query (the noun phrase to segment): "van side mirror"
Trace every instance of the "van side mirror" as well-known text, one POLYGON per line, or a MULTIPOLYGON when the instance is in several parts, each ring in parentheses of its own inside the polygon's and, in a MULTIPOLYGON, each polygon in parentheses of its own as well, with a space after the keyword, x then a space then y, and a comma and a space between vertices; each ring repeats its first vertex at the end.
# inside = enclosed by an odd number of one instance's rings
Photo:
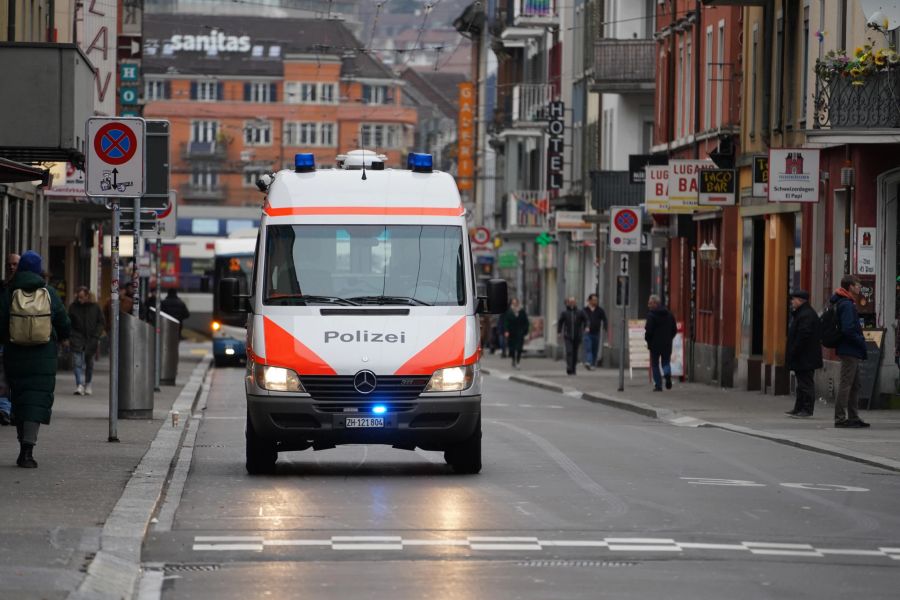
POLYGON ((242 313, 249 312, 246 303, 248 296, 240 294, 240 288, 238 280, 234 278, 223 278, 218 285, 218 310, 224 313, 242 313))
POLYGON ((502 279, 490 279, 487 283, 487 314, 502 314, 508 309, 508 295, 507 282, 502 279))

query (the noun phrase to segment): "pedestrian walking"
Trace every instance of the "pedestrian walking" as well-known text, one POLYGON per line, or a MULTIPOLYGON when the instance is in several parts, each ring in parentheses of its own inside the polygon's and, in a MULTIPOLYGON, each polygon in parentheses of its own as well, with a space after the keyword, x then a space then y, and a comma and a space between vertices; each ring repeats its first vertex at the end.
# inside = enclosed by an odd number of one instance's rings
POLYGON ((867 428, 869 424, 861 420, 858 415, 859 363, 867 358, 867 350, 856 305, 861 289, 860 279, 853 275, 845 275, 841 281, 841 287, 836 290, 829 301, 834 305, 841 330, 841 340, 835 349, 840 361, 840 383, 835 405, 835 428, 867 428))
POLYGON ((604 310, 600 307, 597 294, 592 293, 588 296, 587 303, 584 309, 587 323, 587 328, 585 332, 585 366, 588 370, 592 370, 598 363, 602 363, 602 358, 600 350, 601 346, 600 342, 602 330, 607 327, 607 318, 604 310))
POLYGON ((578 351, 582 340, 587 321, 584 311, 578 308, 575 297, 569 297, 566 302, 566 308, 561 313, 557 323, 558 335, 562 337, 564 343, 566 359, 566 369, 568 375, 575 375, 579 355, 578 351))
POLYGON ((791 294, 790 300, 792 308, 791 320, 788 331, 786 355, 786 367, 794 372, 796 380, 796 397, 793 409, 786 413, 792 417, 801 418, 811 417, 814 413, 815 397, 814 372, 823 366, 821 343, 821 330, 818 315, 809 303, 809 292, 798 290, 791 294))
MULTIPOLYGON (((11 424, 11 404, 8 387, 3 366, 3 349, 2 342, 0 342, 0 426, 7 426, 11 424)), ((6 278, 0 281, 0 294, 4 293, 12 279, 17 269, 20 257, 18 254, 10 253, 6 258, 6 278)))
POLYGON ((70 348, 74 359, 74 372, 76 384, 75 395, 92 395, 92 382, 94 359, 104 328, 104 319, 101 309, 93 300, 89 288, 82 286, 77 289, 76 299, 69 307, 69 315, 71 326, 70 348))
POLYGON ((0 339, 5 344, 4 364, 11 395, 13 420, 16 424, 20 449, 17 465, 23 468, 37 468, 33 453, 40 424, 49 424, 53 405, 57 366, 58 342, 66 343, 70 333, 70 322, 64 306, 55 289, 42 279, 42 259, 36 252, 28 251, 21 256, 16 274, 13 278, 8 289, 0 296, 0 339))
POLYGON ((504 330, 504 335, 509 356, 512 362, 512 368, 519 369, 525 340, 530 328, 530 323, 525 310, 520 304, 519 299, 515 298, 511 301, 509 309, 503 314, 504 330))
MULTIPOLYGON (((131 314, 133 310, 134 300, 134 287, 132 282, 129 282, 119 288, 119 314, 131 314)), ((112 327, 111 318, 111 308, 112 300, 110 297, 105 304, 103 310, 104 317, 107 331, 111 331, 112 327)))
POLYGON ((666 389, 672 389, 670 362, 672 350, 672 342, 677 333, 677 324, 672 314, 661 302, 660 298, 656 295, 651 295, 648 300, 648 307, 649 311, 645 325, 645 338, 650 352, 651 364, 651 369, 654 385, 653 391, 661 391, 664 376, 666 389))
POLYGON ((190 316, 190 312, 184 302, 178 297, 177 292, 174 288, 168 288, 167 295, 161 302, 161 311, 171 316, 179 321, 179 334, 181 334, 181 330, 183 326, 183 322, 190 316))

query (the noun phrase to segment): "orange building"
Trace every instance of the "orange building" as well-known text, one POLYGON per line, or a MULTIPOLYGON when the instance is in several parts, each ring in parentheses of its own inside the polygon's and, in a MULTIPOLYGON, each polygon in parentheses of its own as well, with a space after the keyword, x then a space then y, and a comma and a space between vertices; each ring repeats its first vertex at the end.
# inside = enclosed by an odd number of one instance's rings
POLYGON ((387 154, 390 165, 399 166, 412 145, 418 116, 414 108, 402 105, 401 81, 369 53, 340 20, 251 18, 226 16, 145 14, 144 18, 144 117, 170 120, 171 183, 183 204, 257 205, 260 197, 254 182, 261 173, 293 167, 293 155, 298 152, 314 152, 319 166, 334 165, 336 155, 361 147, 387 154))

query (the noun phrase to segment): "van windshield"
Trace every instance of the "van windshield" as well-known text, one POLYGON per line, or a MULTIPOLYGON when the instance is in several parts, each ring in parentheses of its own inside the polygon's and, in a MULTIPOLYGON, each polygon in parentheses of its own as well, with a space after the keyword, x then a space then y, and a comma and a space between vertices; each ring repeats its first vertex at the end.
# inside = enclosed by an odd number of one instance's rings
POLYGON ((466 302, 462 227, 457 226, 426 225, 271 225, 267 227, 265 277, 263 302, 272 305, 309 304, 387 304, 463 306, 466 302))

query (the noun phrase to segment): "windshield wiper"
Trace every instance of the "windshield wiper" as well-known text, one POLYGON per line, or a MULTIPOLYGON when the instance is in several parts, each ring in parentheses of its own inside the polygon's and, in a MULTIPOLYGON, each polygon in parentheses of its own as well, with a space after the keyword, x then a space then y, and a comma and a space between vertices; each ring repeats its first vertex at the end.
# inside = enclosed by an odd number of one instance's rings
POLYGON ((361 296, 349 298, 351 300, 366 303, 373 303, 381 305, 390 304, 402 304, 426 306, 431 306, 431 304, 412 297, 402 296, 379 295, 375 296, 361 296))
POLYGON ((335 304, 351 306, 358 306, 358 303, 351 300, 339 297, 302 294, 274 294, 265 298, 264 303, 269 304, 283 302, 290 303, 299 302, 304 304, 309 303, 320 303, 335 304))

